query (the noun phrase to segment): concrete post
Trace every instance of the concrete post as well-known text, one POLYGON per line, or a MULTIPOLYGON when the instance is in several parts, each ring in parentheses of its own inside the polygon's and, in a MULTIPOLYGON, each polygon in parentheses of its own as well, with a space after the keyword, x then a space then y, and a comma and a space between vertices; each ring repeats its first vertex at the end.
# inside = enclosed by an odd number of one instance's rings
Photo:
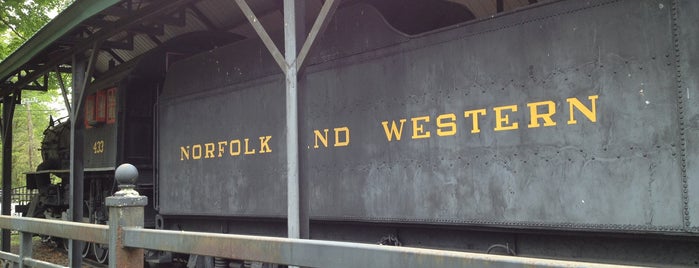
POLYGON ((144 260, 143 253, 143 249, 135 249, 123 247, 122 227, 143 227, 144 223, 144 208, 147 204, 147 197, 141 196, 138 192, 134 190, 138 172, 136 168, 130 164, 122 164, 115 170, 115 179, 118 181, 119 191, 112 196, 106 198, 106 204, 109 208, 109 267, 143 267, 144 260))

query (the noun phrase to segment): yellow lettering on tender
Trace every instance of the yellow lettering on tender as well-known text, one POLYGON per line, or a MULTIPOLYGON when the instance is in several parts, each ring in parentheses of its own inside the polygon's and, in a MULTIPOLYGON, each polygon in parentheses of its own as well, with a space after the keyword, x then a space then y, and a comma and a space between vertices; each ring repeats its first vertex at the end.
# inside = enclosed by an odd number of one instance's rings
POLYGON ((244 154, 246 155, 255 154, 255 149, 250 150, 249 147, 249 139, 247 138, 244 139, 245 143, 245 150, 244 154))
POLYGON ((259 154, 272 152, 272 150, 270 148, 268 143, 272 136, 261 136, 260 138, 259 136, 260 142, 260 147, 259 154))
MULTIPOLYGON (((335 136, 335 142, 334 147, 341 147, 348 146, 350 142, 350 135, 349 128, 347 127, 340 127, 338 128, 334 128, 335 136), (345 137, 344 141, 340 141, 340 134, 341 132, 345 134, 344 137, 345 137)), ((326 134, 327 136, 327 131, 326 134)))
POLYGON ((182 147, 182 146, 180 147, 181 153, 181 158, 180 160, 182 161, 186 159, 187 160, 189 160, 190 157, 189 152, 190 146, 182 147))
POLYGON ((566 123, 571 124, 578 124, 574 117, 574 107, 584 115, 592 122, 596 122, 597 117, 596 114, 596 100, 598 99, 598 95, 593 95, 588 97, 591 103, 591 108, 589 108, 584 105, 576 98, 569 98, 565 100, 569 103, 570 120, 566 123))
POLYGON ((229 144, 229 154, 232 156, 237 156, 241 154, 241 144, 240 140, 236 140, 231 140, 229 144))
POLYGON ((213 143, 206 143, 205 146, 205 158, 214 158, 214 150, 215 144, 213 143))
POLYGON ((202 155, 202 146, 199 144, 192 146, 192 152, 191 150, 192 155, 192 159, 198 160, 196 159, 201 159, 202 155))
POLYGON ((327 138, 329 129, 324 129, 324 134, 320 134, 322 133, 318 130, 314 130, 314 141, 315 141, 313 149, 314 148, 319 148, 318 141, 320 140, 324 147, 327 147, 327 138))
POLYGON ((456 116, 455 114, 442 114, 437 117, 437 135, 440 136, 452 136, 456 134, 457 133, 456 116), (445 130, 445 129, 449 129, 450 130, 445 130))
POLYGON ((514 122, 510 125, 506 125, 510 123, 509 114, 505 114, 503 117, 503 110, 510 110, 513 112, 517 112, 517 105, 510 105, 506 106, 494 107, 493 109, 495 113, 495 122, 496 124, 494 130, 495 131, 511 130, 518 129, 518 123, 514 122))
POLYGON ((424 131, 424 125, 423 125, 419 123, 420 121, 429 122, 430 120, 429 116, 422 116, 420 117, 410 118, 413 123, 413 132, 412 139, 418 139, 429 138, 430 136, 430 131, 424 131))
POLYGON ((552 120, 551 116, 556 113, 555 103, 552 101, 544 101, 540 102, 528 103, 527 105, 530 109, 530 123, 527 128, 535 128, 540 126, 539 119, 544 119, 544 126, 548 127, 549 126, 555 126, 556 122, 552 120), (538 107, 542 106, 548 106, 548 113, 539 114, 538 107))
POLYGON ((477 109, 479 110, 474 110, 464 111, 464 117, 467 118, 472 116, 472 128, 471 133, 480 133, 478 115, 482 116, 486 115, 486 110, 484 109, 477 109))
POLYGON ((396 127, 396 122, 391 120, 391 124, 390 131, 388 125, 388 121, 383 121, 382 124, 383 127, 388 141, 391 142, 394 137, 398 142, 401 138, 404 123, 406 122, 406 119, 401 119, 399 120, 400 124, 400 128, 396 127))
POLYGON ((218 156, 219 158, 223 156, 223 152, 225 151, 225 146, 228 144, 227 141, 222 141, 218 142, 218 156))

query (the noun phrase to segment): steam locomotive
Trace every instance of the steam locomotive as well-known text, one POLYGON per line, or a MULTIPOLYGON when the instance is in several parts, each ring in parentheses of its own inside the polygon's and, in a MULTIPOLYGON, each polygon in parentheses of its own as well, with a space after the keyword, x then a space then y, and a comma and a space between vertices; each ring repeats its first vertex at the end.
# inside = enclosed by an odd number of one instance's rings
MULTIPOLYGON (((697 94, 697 32, 693 28, 699 18, 697 1, 594 1, 551 1, 476 22, 467 8, 441 8, 436 12, 413 5, 430 19, 407 20, 404 13, 389 12, 373 1, 352 1, 341 6, 310 56, 300 79, 300 169, 310 222, 310 238, 617 263, 696 265, 699 261, 699 205, 694 201, 699 183, 697 138, 699 110, 692 103, 697 94), (446 25, 435 17, 454 19, 446 25), (459 15, 441 16, 448 9, 459 15)), ((149 197, 145 226, 162 229, 279 236, 286 236, 286 169, 284 76, 261 41, 227 33, 205 32, 175 40, 98 78, 85 93, 85 221, 105 223, 104 198, 114 192, 113 170, 118 163, 129 162, 139 167, 138 192, 149 197)), ((26 179, 42 193, 28 215, 59 219, 67 208, 66 175, 68 160, 66 122, 50 128, 43 143, 44 169, 26 179), (47 174, 57 174, 64 181, 53 184, 47 174)), ((105 249, 94 244, 86 251, 105 261, 105 249)), ((171 255, 160 254, 158 262, 171 261, 171 255)), ((283 35, 272 33, 277 42, 283 35)))

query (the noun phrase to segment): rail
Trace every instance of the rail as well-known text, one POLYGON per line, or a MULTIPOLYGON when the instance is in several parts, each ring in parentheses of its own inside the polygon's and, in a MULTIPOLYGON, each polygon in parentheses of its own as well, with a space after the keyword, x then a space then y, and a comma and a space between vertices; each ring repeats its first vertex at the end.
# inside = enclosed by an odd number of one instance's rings
POLYGON ((12 188, 12 194, 11 199, 13 204, 20 205, 28 205, 28 204, 31 200, 38 192, 38 190, 34 189, 29 189, 25 186, 21 186, 23 187, 18 187, 12 188))
MULTIPOLYGON (((143 213, 147 200, 135 191, 132 184, 138 173, 133 166, 122 165, 117 169, 115 177, 120 184, 120 190, 106 200, 110 215, 109 225, 101 225, 52 220, 6 216, 0 216, 0 228, 20 231, 20 244, 19 255, 0 251, 1 267, 64 267, 59 265, 32 259, 32 234, 40 234, 109 245, 109 267, 144 267, 144 249, 156 250, 222 258, 308 267, 621 267, 613 265, 483 254, 416 248, 387 246, 342 242, 208 233, 143 229, 143 213)), ((71 262, 71 267, 78 265, 71 262)))

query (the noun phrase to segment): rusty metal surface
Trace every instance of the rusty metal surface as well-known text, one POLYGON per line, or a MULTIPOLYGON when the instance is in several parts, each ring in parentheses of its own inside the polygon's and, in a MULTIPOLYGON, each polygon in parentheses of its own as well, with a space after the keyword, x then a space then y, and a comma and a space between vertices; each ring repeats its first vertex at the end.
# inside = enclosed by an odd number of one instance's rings
POLYGON ((108 227, 105 225, 100 225, 63 221, 49 220, 33 218, 25 218, 6 216, 0 216, 0 229, 9 229, 52 236, 84 241, 100 243, 108 243, 108 227))
POLYGON ((280 238, 256 236, 229 235, 195 232, 152 230, 124 227, 123 232, 123 245, 127 247, 145 248, 226 258, 251 260, 282 264, 297 265, 305 267, 532 267, 625 267, 614 265, 539 259, 438 250, 328 241, 280 238))

